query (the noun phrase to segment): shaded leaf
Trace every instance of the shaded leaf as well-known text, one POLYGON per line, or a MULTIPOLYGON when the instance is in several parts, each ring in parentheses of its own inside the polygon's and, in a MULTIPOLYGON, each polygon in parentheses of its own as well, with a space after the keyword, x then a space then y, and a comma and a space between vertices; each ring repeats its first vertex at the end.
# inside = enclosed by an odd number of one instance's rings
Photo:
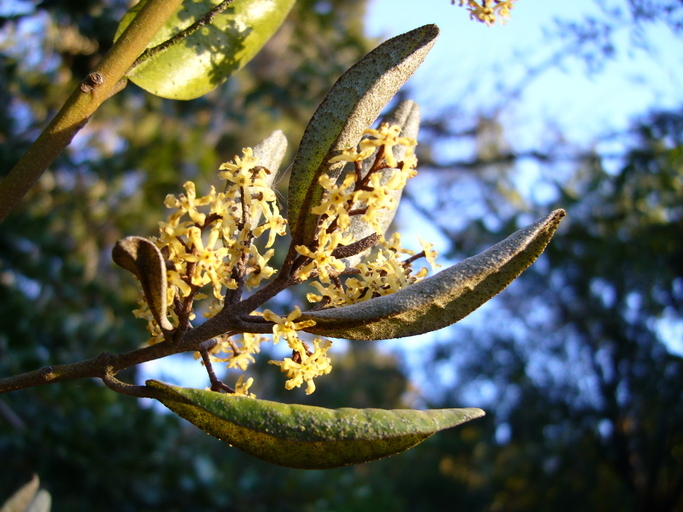
POLYGON ((148 306, 158 325, 165 331, 171 331, 173 327, 167 317, 167 281, 165 261, 159 249, 148 239, 137 236, 131 236, 117 241, 112 251, 112 257, 114 262, 121 267, 133 273, 141 283, 148 306))
MULTIPOLYGON (((286 153, 288 143, 284 133, 280 130, 276 130, 265 139, 253 147, 253 156, 257 158, 257 166, 265 167, 270 172, 264 180, 268 186, 272 187, 274 181, 278 170, 286 153)), ((250 221, 253 226, 257 226, 262 214, 260 209, 258 215, 252 215, 250 221)), ((235 215, 240 216, 242 211, 241 204, 235 204, 235 215)), ((252 194, 257 192, 255 188, 251 187, 252 194)), ((226 183, 226 190, 230 184, 226 183)))
MULTIPOLYGON (((132 69, 127 75, 130 80, 140 87, 153 94, 170 99, 187 100, 196 98, 208 93, 251 60, 280 26, 294 4, 294 0, 235 0, 224 11, 214 17, 212 21, 178 43, 151 57, 132 69)), ((194 23, 223 0, 196 0, 184 2, 181 7, 160 30, 148 46, 152 48, 166 41, 194 23)), ((146 2, 143 0, 126 13, 119 24, 115 39, 123 32, 146 2)))
POLYGON ((301 320, 315 320, 317 324, 304 331, 325 336, 361 340, 377 340, 410 336, 441 329, 462 319, 501 291, 523 271, 530 266, 543 251, 565 214, 564 210, 557 210, 532 225, 519 231, 480 254, 466 259, 447 269, 395 293, 348 306, 303 313, 301 320))
POLYGON ((249 454, 274 464, 301 469, 324 469, 362 463, 399 453, 421 442, 436 432, 484 415, 483 411, 475 408, 461 409, 445 409, 424 411, 410 410, 356 409, 349 408, 331 409, 300 405, 292 405, 195 389, 177 387, 149 379, 147 385, 157 399, 174 412, 209 434, 230 444, 249 454))
POLYGON ((292 166, 288 196, 289 222, 294 243, 307 245, 313 240, 318 216, 310 213, 310 209, 320 204, 324 190, 317 181, 324 171, 334 178, 338 177, 343 167, 343 163, 328 164, 329 159, 341 153, 343 149, 357 146, 363 133, 375 120, 384 107, 422 62, 433 45, 439 32, 437 25, 427 25, 388 40, 369 53, 342 75, 332 88, 314 114, 305 131, 292 166))
POLYGON ((272 185, 278 170, 285 156, 288 144, 287 140, 284 134, 281 130, 277 130, 262 141, 253 147, 253 154, 258 160, 257 165, 265 167, 271 172, 266 180, 269 185, 272 185))

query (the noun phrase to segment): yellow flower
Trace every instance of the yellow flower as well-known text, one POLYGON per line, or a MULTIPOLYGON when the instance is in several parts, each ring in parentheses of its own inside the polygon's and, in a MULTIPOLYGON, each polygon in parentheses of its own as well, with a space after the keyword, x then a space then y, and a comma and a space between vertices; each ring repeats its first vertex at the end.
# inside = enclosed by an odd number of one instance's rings
POLYGON ((211 350, 210 357, 211 361, 216 362, 227 362, 227 368, 232 369, 238 369, 245 371, 251 363, 256 362, 253 354, 260 353, 260 343, 269 340, 264 336, 260 334, 243 333, 240 337, 224 336, 220 336, 216 338, 217 342, 216 346, 211 350))
POLYGON ((427 242, 418 236, 418 239, 422 247, 425 254, 425 258, 426 258, 433 271, 442 266, 437 264, 436 264, 435 260, 438 254, 433 248, 434 244, 427 242))
POLYGON ((343 271, 346 267, 344 263, 332 255, 333 251, 341 244, 345 242, 343 234, 339 231, 334 231, 332 234, 322 233, 319 238, 319 245, 316 250, 312 250, 304 246, 296 246, 295 248, 298 253, 311 259, 311 261, 298 270, 297 276, 304 281, 309 278, 313 273, 317 273, 318 277, 323 281, 329 281, 331 272, 335 275, 343 271))
POLYGON ((326 215, 328 218, 337 220, 337 225, 340 230, 348 228, 350 224, 350 218, 348 213, 354 200, 354 194, 350 189, 356 180, 356 175, 352 173, 347 174, 342 183, 338 186, 325 172, 319 179, 319 183, 326 191, 321 204, 311 209, 311 213, 318 215, 326 215))
POLYGON ((460 6, 467 4, 467 8, 470 12, 470 18, 483 22, 490 26, 496 22, 496 13, 501 19, 501 23, 505 25, 505 19, 510 19, 510 9, 512 9, 514 0, 483 0, 483 5, 474 0, 460 0, 460 6))
POLYGON ((396 125, 390 125, 383 123, 378 130, 374 129, 368 129, 363 133, 373 138, 364 138, 360 143, 361 152, 378 147, 383 146, 385 151, 384 156, 387 166, 392 168, 397 166, 397 162, 393 154, 392 148, 397 145, 409 146, 413 146, 417 144, 416 140, 406 137, 399 137, 401 130, 400 126, 396 125))
POLYGON ((201 231, 198 227, 193 227, 188 230, 188 238, 192 242, 193 252, 184 256, 185 261, 196 263, 195 270, 192 277, 192 284, 196 286, 202 286, 212 282, 214 289, 214 296, 218 299, 222 298, 221 288, 229 278, 225 273, 223 259, 228 255, 228 249, 224 247, 213 249, 219 238, 220 230, 215 228, 211 230, 206 246, 204 246, 201 235, 201 231))
POLYGON ((243 157, 235 156, 234 159, 234 163, 227 162, 220 165, 219 170, 224 171, 219 173, 219 177, 234 182, 239 181, 246 172, 251 170, 256 166, 258 159, 253 156, 253 148, 243 148, 243 157))
POLYGON ((252 245, 250 249, 250 255, 247 266, 249 276, 246 282, 246 285, 250 290, 258 286, 262 280, 270 278, 276 271, 275 269, 267 265, 268 260, 273 256, 275 251, 272 249, 261 255, 256 247, 252 245))
POLYGON ((295 322, 295 320, 301 316, 301 311, 299 307, 295 305, 295 309, 285 318, 283 318, 269 310, 264 310, 263 317, 269 321, 274 322, 273 331, 273 338, 274 344, 278 343, 281 338, 283 338, 289 342, 291 340, 298 339, 296 331, 315 325, 315 320, 307 320, 300 322, 295 322))
POLYGON ((344 289, 339 287, 334 283, 330 283, 327 287, 318 281, 314 281, 309 284, 317 289, 321 295, 317 295, 313 293, 308 293, 306 296, 307 300, 312 303, 321 301, 325 298, 328 298, 330 306, 339 306, 345 304, 351 303, 350 297, 347 294, 344 289))
POLYGON ((244 376, 245 375, 241 375, 238 379, 235 385, 235 395, 244 396, 251 398, 256 398, 256 395, 252 393, 249 393, 248 389, 252 386, 254 380, 252 377, 248 378, 246 382, 243 382, 244 376))
POLYGON ((259 237, 267 230, 269 230, 269 236, 265 247, 268 248, 273 245, 276 236, 284 236, 286 233, 287 220, 282 217, 279 213, 279 210, 276 204, 272 204, 272 209, 262 210, 265 218, 266 222, 255 228, 253 232, 254 237, 259 237))
POLYGON ((236 354, 229 358, 227 368, 232 369, 238 368, 243 371, 245 371, 250 363, 255 362, 255 358, 248 352, 241 352, 243 353, 236 354))
POLYGON ((341 154, 334 157, 329 160, 328 163, 333 163, 345 161, 346 162, 359 162, 364 160, 368 158, 373 153, 374 149, 373 146, 365 149, 360 152, 356 152, 355 148, 347 148, 343 150, 341 154))
POLYGON ((389 210, 396 202, 396 198, 389 193, 390 191, 386 185, 381 185, 381 175, 377 173, 373 173, 370 178, 370 183, 367 190, 361 190, 356 193, 356 199, 363 204, 366 210, 362 218, 364 221, 373 226, 381 233, 382 227, 379 222, 379 218, 376 214, 377 210, 384 208, 389 210))
POLYGON ((186 191, 186 195, 180 194, 177 198, 171 194, 167 196, 164 203, 167 208, 177 208, 178 212, 175 215, 179 217, 187 213, 194 223, 198 225, 203 225, 207 216, 197 210, 197 206, 204 206, 212 203, 215 199, 215 189, 212 187, 209 195, 199 198, 196 197, 196 190, 194 182, 188 181, 183 186, 186 191))
POLYGON ((314 343, 315 350, 309 354, 303 346, 294 350, 294 358, 286 358, 282 361, 269 361, 270 364, 280 366, 282 372, 286 373, 288 379, 284 387, 289 390, 300 386, 305 382, 307 383, 306 394, 308 395, 314 392, 316 388, 313 379, 319 376, 327 374, 332 370, 331 361, 327 355, 327 351, 331 346, 331 341, 320 338, 315 338, 314 343))

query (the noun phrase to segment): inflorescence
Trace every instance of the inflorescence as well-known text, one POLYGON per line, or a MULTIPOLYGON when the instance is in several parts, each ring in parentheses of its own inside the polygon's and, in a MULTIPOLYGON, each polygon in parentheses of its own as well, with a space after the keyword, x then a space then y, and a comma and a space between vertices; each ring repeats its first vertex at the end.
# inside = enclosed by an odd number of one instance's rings
MULTIPOLYGON (((324 173, 318 181, 325 191, 320 204, 310 210, 319 218, 315 240, 307 246, 297 244, 298 264, 294 276, 297 284, 308 280, 317 293, 308 293, 307 300, 316 304, 315 308, 336 307, 360 302, 392 293, 421 280, 428 273, 425 267, 414 273, 411 264, 423 255, 434 269, 436 254, 431 245, 420 240, 424 250, 417 255, 400 247, 400 234, 396 233, 387 239, 383 235, 382 210, 394 210, 406 180, 416 175, 415 140, 400 136, 400 127, 383 124, 379 129, 368 129, 357 148, 348 148, 329 162, 349 162, 350 170, 337 181, 324 173), (357 222, 369 226, 375 231, 374 247, 364 251, 358 261, 345 258, 343 249, 357 241, 353 235, 357 222), (401 161, 394 156, 393 147, 403 146, 401 161)), ((184 183, 185 194, 166 196, 165 207, 174 210, 166 221, 159 223, 160 236, 151 239, 166 260, 168 314, 170 323, 176 327, 195 318, 194 300, 207 299, 203 317, 211 317, 240 298, 243 288, 254 289, 277 272, 269 265, 276 237, 286 235, 286 221, 280 214, 275 193, 268 178, 271 172, 258 164, 251 148, 244 148, 242 156, 221 165, 219 176, 226 183, 224 192, 217 192, 213 186, 208 195, 198 198, 194 182, 184 183), (265 238, 262 250, 254 241, 265 238)), ((332 342, 316 337, 311 343, 300 339, 298 332, 315 324, 312 320, 297 321, 302 311, 297 307, 284 318, 266 309, 262 314, 264 320, 273 323, 273 343, 285 340, 293 355, 270 363, 278 366, 287 377, 285 388, 292 389, 306 383, 307 395, 315 390, 314 378, 329 373, 332 367, 327 352, 332 342)), ((227 368, 245 371, 269 336, 255 333, 227 333, 216 340, 208 355, 209 362, 227 362, 227 368)), ((150 345, 165 340, 142 295, 135 316, 146 319, 150 345)), ((241 376, 235 386, 235 393, 248 396, 254 379, 241 376)))
MULTIPOLYGON (((473 0, 459 0, 459 6, 466 6, 470 13, 470 18, 485 23, 490 26, 495 23, 497 15, 500 19, 502 24, 505 24, 506 20, 510 18, 510 9, 512 9, 516 0, 484 0, 480 2, 473 0)), ((451 0, 451 4, 455 4, 455 0, 451 0)))

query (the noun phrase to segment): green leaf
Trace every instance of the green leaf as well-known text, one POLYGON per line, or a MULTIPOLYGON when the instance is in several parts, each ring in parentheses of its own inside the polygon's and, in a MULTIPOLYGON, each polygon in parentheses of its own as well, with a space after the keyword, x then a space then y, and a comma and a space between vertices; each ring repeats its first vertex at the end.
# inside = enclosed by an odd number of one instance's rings
POLYGON ((319 176, 326 171, 333 179, 340 175, 344 163, 327 164, 329 160, 340 153, 343 149, 357 146, 363 133, 375 120, 384 107, 422 62, 432 47, 439 32, 437 25, 426 25, 417 29, 390 39, 365 56, 340 77, 316 111, 306 129, 292 167, 288 197, 288 212, 293 243, 307 245, 313 240, 318 217, 310 213, 310 209, 320 204, 324 189, 318 183, 319 176))
POLYGON ((462 319, 501 291, 535 261, 545 248, 565 214, 564 210, 557 210, 532 225, 519 231, 480 254, 469 258, 447 269, 395 293, 348 306, 304 313, 300 320, 315 320, 317 324, 304 331, 324 336, 360 340, 378 340, 416 335, 444 328, 462 319))
POLYGON ((149 379, 146 383, 152 394, 168 408, 204 431, 251 455, 273 464, 302 469, 325 469, 367 462, 402 452, 421 442, 436 432, 484 415, 483 411, 475 408, 430 410, 426 411, 340 408, 334 410, 310 406, 286 404, 195 389, 177 387, 149 379))
MULTIPOLYGON (((282 24, 296 0, 235 0, 224 11, 214 17, 212 21, 185 38, 180 42, 151 57, 132 69, 127 75, 130 80, 150 93, 166 98, 181 100, 193 99, 208 93, 249 62, 282 24)), ((168 40, 194 23, 222 1, 220 0, 194 0, 183 2, 182 6, 159 31, 148 47, 152 48, 168 40)), ((145 3, 143 0, 126 13, 119 24, 115 39, 119 37, 145 3)))
POLYGON ((131 236, 117 241, 112 251, 112 259, 119 266, 133 273, 141 283, 148 306, 158 325, 165 331, 169 331, 174 328, 167 318, 167 282, 165 261, 159 249, 148 239, 137 236, 131 236))

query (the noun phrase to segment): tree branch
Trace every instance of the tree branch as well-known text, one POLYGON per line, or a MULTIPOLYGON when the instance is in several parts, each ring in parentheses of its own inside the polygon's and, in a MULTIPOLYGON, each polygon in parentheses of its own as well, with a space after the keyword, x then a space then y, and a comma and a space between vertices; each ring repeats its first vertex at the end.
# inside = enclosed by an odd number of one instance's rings
POLYGON ((179 43, 202 27, 212 22, 216 16, 225 10, 234 0, 226 0, 215 6, 194 23, 169 39, 158 45, 144 51, 135 61, 132 65, 131 69, 136 67, 143 62, 148 59, 174 45, 179 43))
POLYGON ((78 131, 84 127, 90 117, 105 100, 122 88, 124 76, 158 31, 178 8, 183 0, 149 0, 95 68, 73 93, 61 109, 29 149, 10 172, 0 183, 0 223, 4 220, 11 211, 32 187, 45 170, 69 144, 78 131))
POLYGON ((113 354, 104 352, 92 358, 79 362, 61 365, 48 366, 25 373, 0 379, 0 394, 11 391, 79 378, 99 378, 103 379, 112 377, 125 368, 178 353, 196 350, 196 346, 185 343, 172 343, 165 341, 160 343, 120 354, 113 354))

